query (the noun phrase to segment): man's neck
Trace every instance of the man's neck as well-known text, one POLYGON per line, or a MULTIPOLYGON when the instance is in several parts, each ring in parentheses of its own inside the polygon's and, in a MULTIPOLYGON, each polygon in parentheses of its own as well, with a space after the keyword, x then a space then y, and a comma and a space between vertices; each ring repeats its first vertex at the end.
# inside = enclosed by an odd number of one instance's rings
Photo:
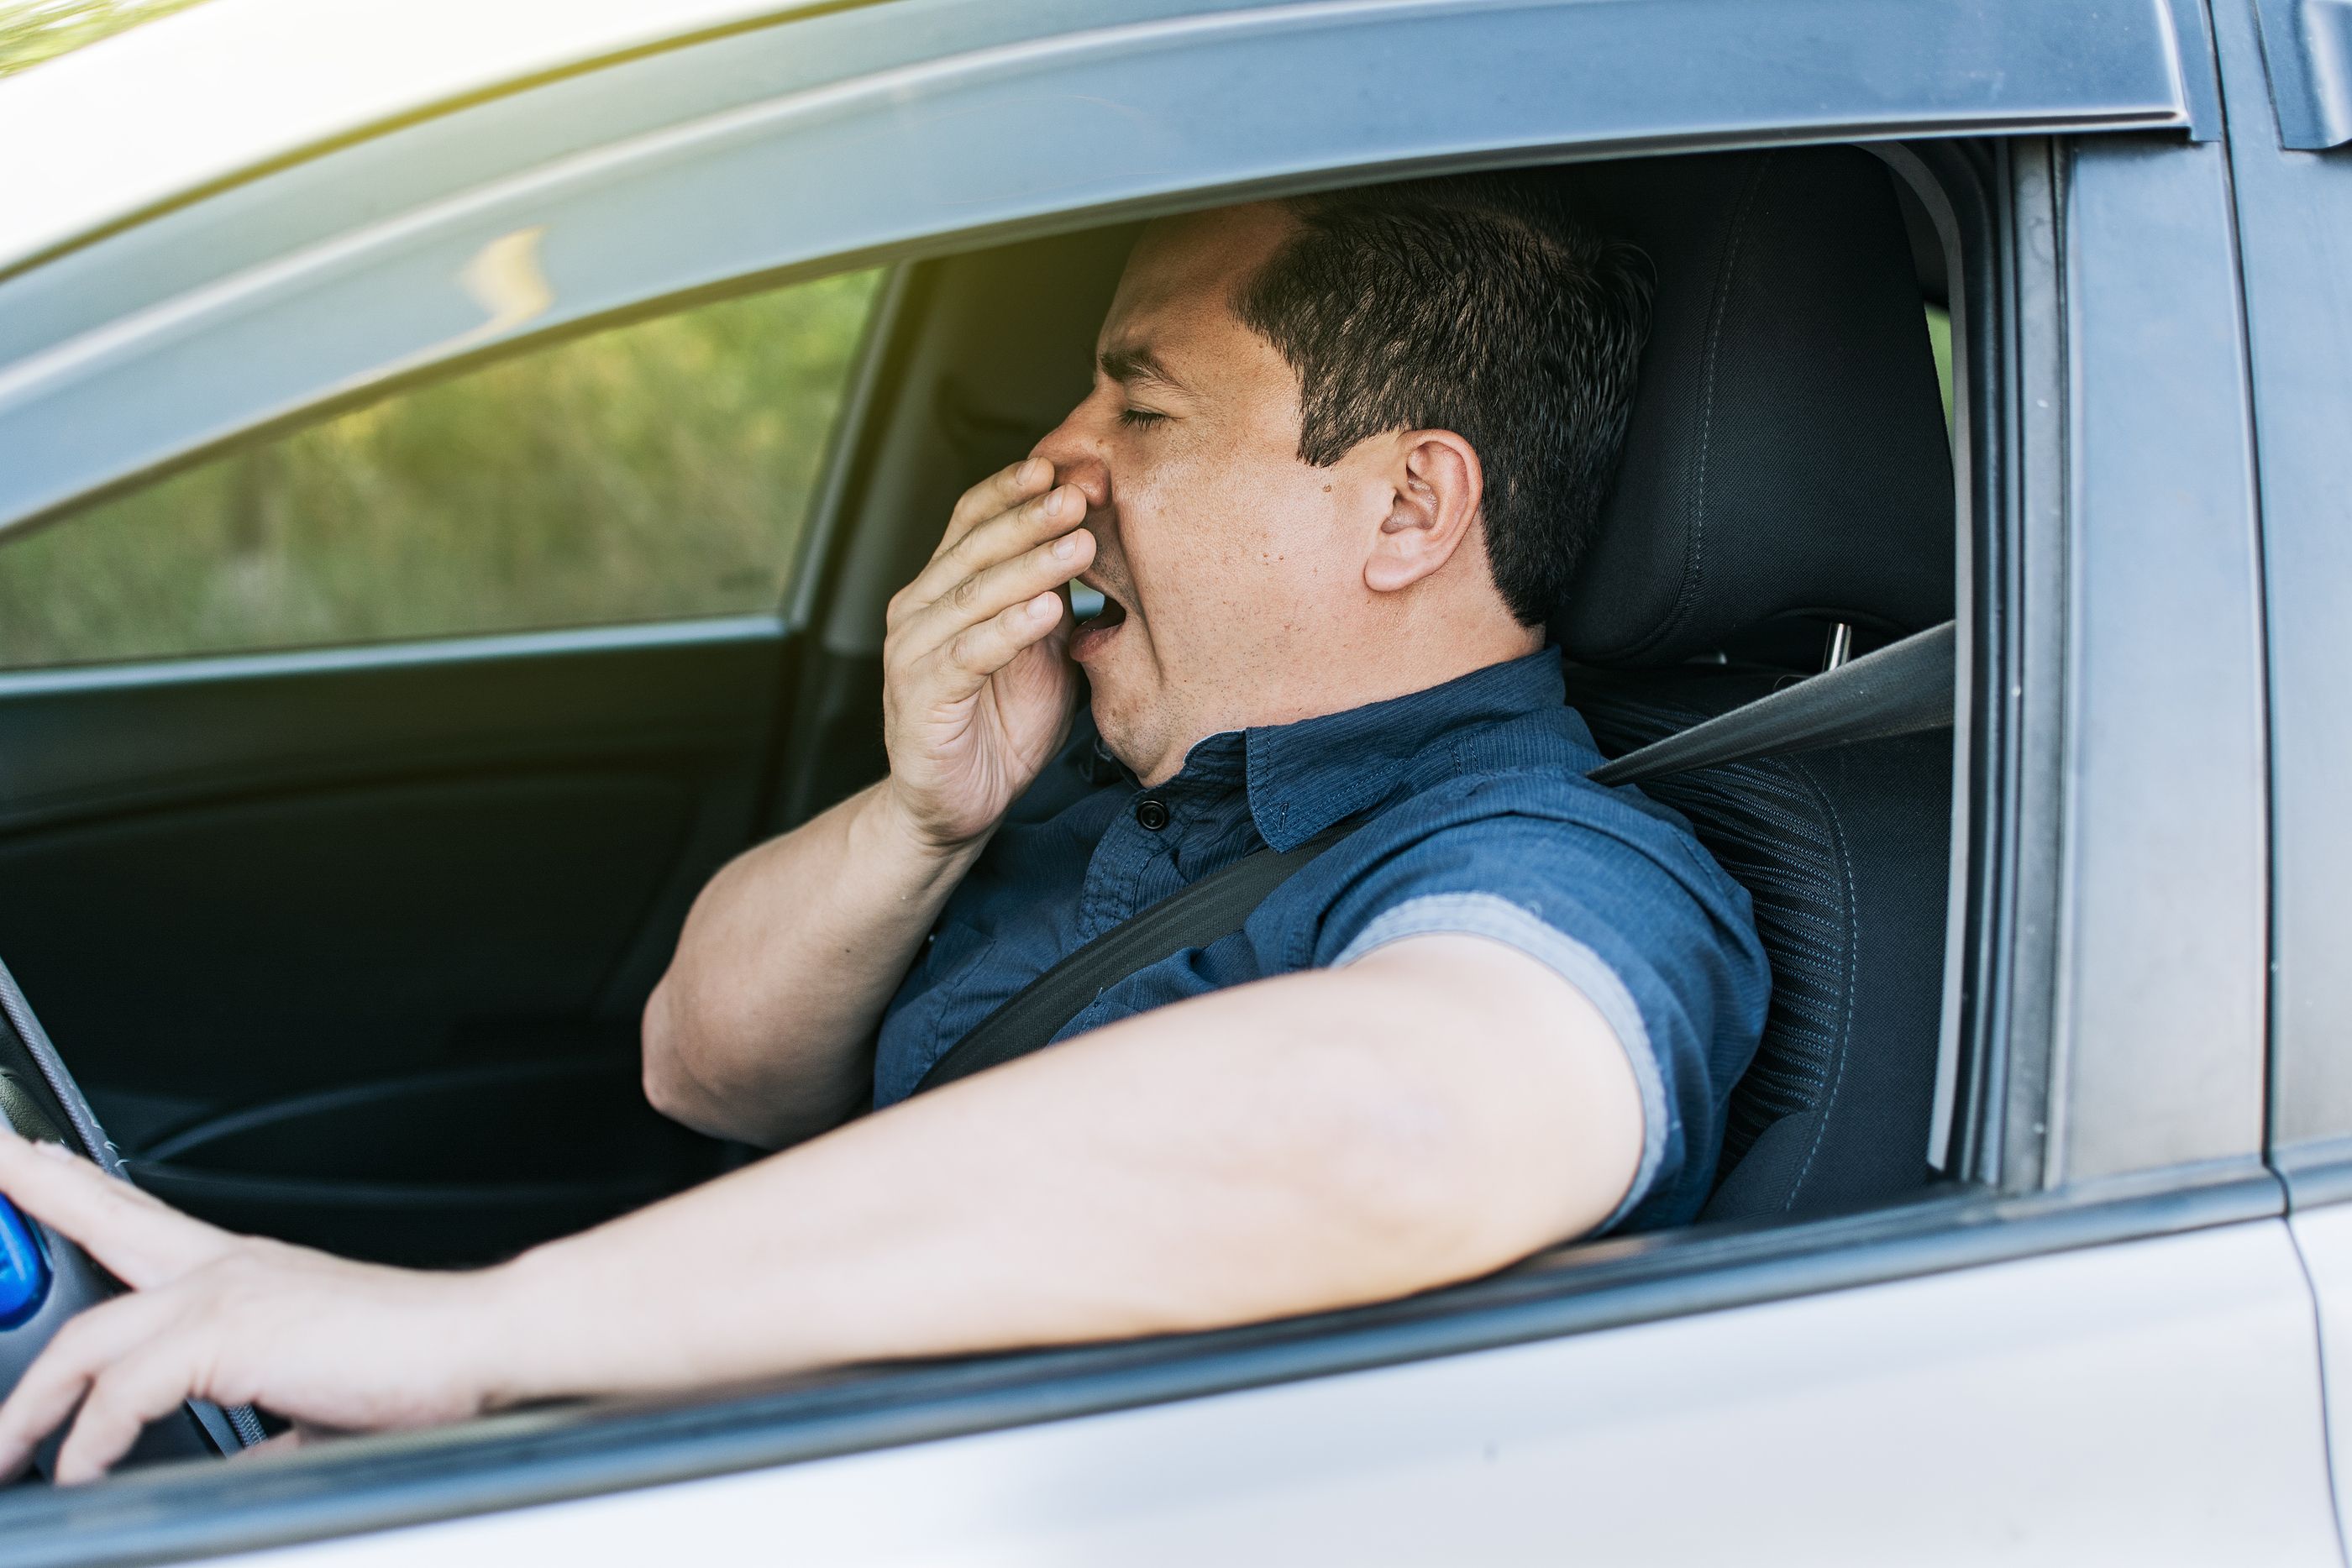
POLYGON ((1536 653, 1544 646, 1544 629, 1512 625, 1507 633, 1468 639, 1444 645, 1442 657, 1416 656, 1402 668, 1359 651, 1339 650, 1315 674, 1324 676, 1307 688, 1285 692, 1262 687, 1235 695, 1242 699, 1210 709, 1185 727, 1181 744, 1171 746, 1147 768, 1129 757, 1119 758, 1147 788, 1173 779, 1199 742, 1217 734, 1296 723, 1423 692, 1482 669, 1536 653))

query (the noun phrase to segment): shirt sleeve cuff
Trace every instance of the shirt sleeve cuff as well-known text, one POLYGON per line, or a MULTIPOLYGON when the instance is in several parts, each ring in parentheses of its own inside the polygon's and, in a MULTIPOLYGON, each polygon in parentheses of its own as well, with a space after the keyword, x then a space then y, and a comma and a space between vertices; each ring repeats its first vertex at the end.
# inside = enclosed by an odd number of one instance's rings
POLYGON ((1669 1129, 1666 1093, 1645 1025, 1634 1000, 1621 978, 1590 946, 1550 925, 1522 907, 1491 893, 1432 894, 1404 901, 1377 916, 1336 956, 1334 967, 1348 965, 1383 946, 1413 936, 1440 934, 1477 936, 1503 942, 1545 965, 1586 996, 1613 1030, 1627 1057, 1639 1088, 1644 1125, 1640 1163, 1630 1188, 1613 1211, 1592 1234, 1602 1234, 1622 1221, 1655 1186, 1663 1164, 1669 1129))

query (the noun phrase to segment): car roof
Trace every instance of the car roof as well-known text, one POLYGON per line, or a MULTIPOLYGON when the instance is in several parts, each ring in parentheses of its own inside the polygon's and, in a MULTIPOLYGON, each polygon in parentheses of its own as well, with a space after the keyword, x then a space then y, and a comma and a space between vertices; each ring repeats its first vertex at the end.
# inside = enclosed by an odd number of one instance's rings
POLYGON ((0 147, 39 148, 38 155, 16 160, 0 186, 0 270, 5 270, 174 200, 293 156, 516 83, 734 26, 787 17, 812 5, 768 0, 211 0, 0 80, 0 147))

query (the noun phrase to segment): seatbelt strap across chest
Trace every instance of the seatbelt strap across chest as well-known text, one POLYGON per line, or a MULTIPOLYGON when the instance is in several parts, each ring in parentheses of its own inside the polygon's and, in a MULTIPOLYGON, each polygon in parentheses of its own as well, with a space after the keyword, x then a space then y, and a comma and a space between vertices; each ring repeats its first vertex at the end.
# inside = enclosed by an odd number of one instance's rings
POLYGON ((1360 825, 1347 821, 1286 852, 1259 850, 1189 884, 1083 945, 998 1008, 939 1059, 918 1084, 916 1093, 1026 1054, 1045 1045, 1104 990, 1127 977, 1188 949, 1202 947, 1236 931, 1270 894, 1360 825))
MULTIPOLYGON (((1954 721, 1955 627, 1948 622, 1604 763, 1588 776, 1612 786, 1774 755, 1947 727, 1954 721)), ((1077 948, 1010 998, 936 1061, 915 1087, 919 1093, 1040 1050, 1109 986, 1179 953, 1204 946, 1236 932, 1270 894, 1362 825, 1349 820, 1286 852, 1263 849, 1194 882, 1077 948)))

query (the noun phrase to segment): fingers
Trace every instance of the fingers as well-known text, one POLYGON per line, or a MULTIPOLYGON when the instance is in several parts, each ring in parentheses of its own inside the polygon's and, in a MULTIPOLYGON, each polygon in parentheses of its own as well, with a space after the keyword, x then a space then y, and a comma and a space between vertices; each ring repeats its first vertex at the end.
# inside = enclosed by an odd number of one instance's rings
POLYGON ((950 596, 977 575, 1078 528, 1087 515, 1087 499, 1075 486, 1061 486, 978 523, 936 554, 929 564, 891 601, 887 624, 893 629, 950 596))
POLYGON ((963 631, 1062 587, 1086 570, 1095 559, 1096 542, 1089 531, 1079 529, 1038 545, 963 580, 941 598, 902 620, 887 639, 887 655, 900 669, 918 664, 963 631))
POLYGON ((976 526, 1045 491, 1054 481, 1053 465, 1034 455, 990 476, 963 493, 952 509, 950 523, 931 558, 935 560, 976 526))
POLYGON ((1046 591, 956 633, 934 660, 946 689, 940 694, 952 700, 973 691, 1025 649, 1051 636, 1062 622, 1066 605, 1058 594, 1046 591))
POLYGON ((70 1416, 100 1372, 152 1332, 170 1310, 157 1307, 158 1297, 138 1293, 116 1298, 70 1319, 26 1370, 0 1409, 0 1479, 11 1479, 22 1471, 41 1440, 70 1416))
POLYGON ((131 1287, 142 1289, 172 1281, 230 1250, 237 1241, 231 1234, 182 1214, 57 1145, 37 1145, 0 1128, 0 1189, 23 1210, 80 1245, 100 1264, 131 1287))
POLYGON ((186 1333, 167 1333, 112 1360, 91 1379, 74 1424, 58 1455, 53 1479, 59 1484, 73 1485, 98 1479, 130 1450, 147 1424, 173 1412, 184 1400, 199 1393, 194 1339, 186 1333))

